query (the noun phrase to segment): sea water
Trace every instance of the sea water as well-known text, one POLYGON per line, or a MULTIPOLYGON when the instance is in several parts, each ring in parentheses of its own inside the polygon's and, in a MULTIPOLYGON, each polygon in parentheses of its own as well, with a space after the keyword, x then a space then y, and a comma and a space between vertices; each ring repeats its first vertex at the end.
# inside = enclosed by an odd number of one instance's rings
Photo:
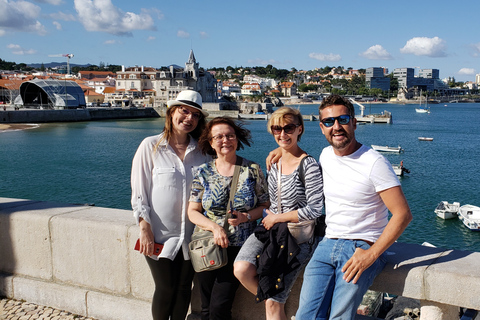
MULTIPOLYGON (((480 206, 480 198, 478 188, 480 180, 480 136, 479 132, 480 104, 430 104, 431 114, 415 113, 415 105, 376 104, 366 105, 365 114, 389 111, 393 114, 393 124, 372 124, 358 125, 356 131, 357 140, 368 146, 372 144, 395 146, 400 145, 405 151, 399 154, 384 154, 393 165, 402 162, 411 172, 400 179, 414 218, 398 241, 421 244, 427 242, 439 247, 476 251, 480 251, 480 232, 469 231, 458 219, 444 220, 437 218, 433 211, 440 201, 457 202, 480 206), (419 136, 432 137, 434 141, 418 141, 419 136)), ((42 124, 36 129, 0 133, 0 196, 3 197, 85 204, 114 208, 130 209, 130 178, 131 162, 138 145, 145 137, 158 134, 164 126, 164 119, 142 119, 140 120, 102 121, 42 124)), ((265 159, 269 151, 277 147, 273 137, 266 130, 266 120, 245 121, 245 125, 252 133, 254 145, 239 151, 240 155, 257 162, 265 169, 265 159)), ((299 144, 306 151, 317 159, 322 149, 328 145, 320 130, 318 121, 306 121, 304 133, 299 144)), ((318 114, 318 105, 296 105, 304 115, 318 114)))

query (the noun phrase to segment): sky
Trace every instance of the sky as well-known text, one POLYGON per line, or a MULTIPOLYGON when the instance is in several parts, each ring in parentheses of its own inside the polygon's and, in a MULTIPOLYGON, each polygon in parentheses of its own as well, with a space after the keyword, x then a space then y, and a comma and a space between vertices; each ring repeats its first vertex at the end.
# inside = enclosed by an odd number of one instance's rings
POLYGON ((410 67, 416 69, 440 69, 440 78, 454 77, 456 81, 475 81, 475 75, 480 73, 480 0, 456 2, 441 0, 405 0, 401 1, 383 0, 300 0, 296 1, 272 0, 215 1, 207 0, 0 0, 0 59, 18 63, 35 63, 66 62, 65 54, 73 54, 70 64, 112 65, 159 67, 175 64, 183 67, 192 49, 201 67, 248 67, 272 65, 279 69, 311 70, 317 68, 340 66, 345 68, 364 69, 371 67, 387 67, 390 73, 396 68, 410 67))

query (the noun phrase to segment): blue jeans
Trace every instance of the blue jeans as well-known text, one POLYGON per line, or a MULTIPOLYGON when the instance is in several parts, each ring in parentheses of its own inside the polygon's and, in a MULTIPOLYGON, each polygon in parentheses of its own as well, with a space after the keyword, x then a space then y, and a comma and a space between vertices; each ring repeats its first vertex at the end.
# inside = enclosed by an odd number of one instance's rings
POLYGON ((364 294, 372 284, 374 279, 383 269, 386 263, 386 256, 384 252, 368 269, 364 271, 355 285, 351 280, 348 284, 343 278, 344 273, 340 270, 354 253, 356 248, 369 249, 370 245, 364 241, 360 240, 352 240, 323 238, 317 247, 305 270, 300 297, 299 308, 296 315, 296 320, 313 320, 311 319, 323 320, 330 319, 343 320, 354 319, 357 309, 361 302, 364 294))

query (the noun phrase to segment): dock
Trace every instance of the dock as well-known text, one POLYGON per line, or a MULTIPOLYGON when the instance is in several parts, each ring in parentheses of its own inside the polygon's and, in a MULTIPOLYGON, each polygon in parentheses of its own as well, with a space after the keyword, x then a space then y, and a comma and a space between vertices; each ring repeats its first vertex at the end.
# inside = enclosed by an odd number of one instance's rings
MULTIPOLYGON (((238 116, 239 119, 250 120, 267 120, 270 118, 271 114, 245 114, 239 113, 238 116)), ((304 121, 318 121, 319 119, 320 118, 316 115, 310 114, 312 115, 302 115, 304 121)))

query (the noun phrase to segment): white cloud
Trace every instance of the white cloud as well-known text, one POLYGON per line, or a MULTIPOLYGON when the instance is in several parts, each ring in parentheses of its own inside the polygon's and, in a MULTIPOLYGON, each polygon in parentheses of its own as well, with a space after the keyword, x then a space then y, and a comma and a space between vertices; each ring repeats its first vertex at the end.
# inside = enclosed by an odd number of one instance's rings
POLYGON ((54 24, 57 30, 62 30, 62 26, 59 22, 55 21, 51 22, 54 24))
POLYGON ((119 42, 113 39, 110 40, 107 40, 103 43, 109 45, 117 44, 119 42))
POLYGON ((59 5, 63 3, 63 0, 34 0, 34 2, 41 3, 45 3, 53 5, 59 5))
POLYGON ((443 57, 447 56, 446 51, 446 43, 443 39, 436 37, 432 38, 422 37, 415 37, 407 41, 404 47, 400 49, 400 52, 406 54, 413 54, 418 56, 439 57, 443 57))
POLYGON ((458 74, 463 75, 474 75, 476 74, 475 69, 471 68, 461 68, 458 72, 458 74))
POLYGON ((479 57, 480 55, 480 41, 479 43, 475 43, 470 45, 470 47, 471 47, 473 51, 472 55, 475 57, 479 57))
POLYGON ((309 56, 310 58, 315 59, 321 61, 339 61, 341 60, 341 56, 339 54, 335 54, 331 53, 330 54, 316 53, 310 53, 309 56))
POLYGON ((0 27, 5 31, 9 30, 13 31, 28 32, 36 33, 40 35, 46 35, 46 28, 36 19, 40 14, 41 8, 30 2, 20 0, 18 1, 12 1, 0 0, 0 27))
POLYGON ((250 65, 255 66, 259 66, 271 64, 279 64, 279 62, 273 59, 268 59, 268 60, 257 58, 255 59, 251 59, 247 60, 247 63, 250 65))
MULTIPOLYGON (((164 14, 158 9, 156 8, 152 8, 145 12, 149 12, 153 14, 154 13, 156 15, 157 19, 162 20, 164 18, 164 14)), ((142 9, 142 11, 145 10, 147 9, 142 9)))
POLYGON ((112 4, 111 0, 74 0, 74 5, 78 15, 79 19, 87 31, 95 31, 104 32, 116 35, 132 36, 132 30, 155 30, 154 22, 151 16, 144 11, 140 14, 136 14, 131 12, 123 12, 112 4))
POLYGON ((177 33, 177 37, 182 38, 190 38, 190 34, 187 32, 183 30, 178 30, 177 33))
POLYGON ((52 13, 48 16, 51 16, 49 17, 55 20, 70 21, 75 21, 76 19, 74 15, 61 12, 55 12, 57 13, 52 13))
POLYGON ((200 33, 200 38, 204 39, 209 38, 209 36, 206 32, 202 31, 200 33))
POLYGON ((27 50, 23 48, 19 45, 15 44, 11 44, 7 45, 7 48, 11 50, 12 54, 21 55, 29 55, 37 53, 35 52, 37 51, 33 49, 29 49, 27 50))
POLYGON ((147 39, 147 41, 152 41, 156 39, 157 38, 153 36, 149 36, 147 39))
POLYGON ((5 35, 6 33, 6 31, 2 29, 0 29, 0 37, 5 35))
POLYGON ((380 45, 376 45, 372 46, 365 51, 359 54, 361 56, 367 59, 374 60, 391 60, 392 58, 391 54, 380 45))

